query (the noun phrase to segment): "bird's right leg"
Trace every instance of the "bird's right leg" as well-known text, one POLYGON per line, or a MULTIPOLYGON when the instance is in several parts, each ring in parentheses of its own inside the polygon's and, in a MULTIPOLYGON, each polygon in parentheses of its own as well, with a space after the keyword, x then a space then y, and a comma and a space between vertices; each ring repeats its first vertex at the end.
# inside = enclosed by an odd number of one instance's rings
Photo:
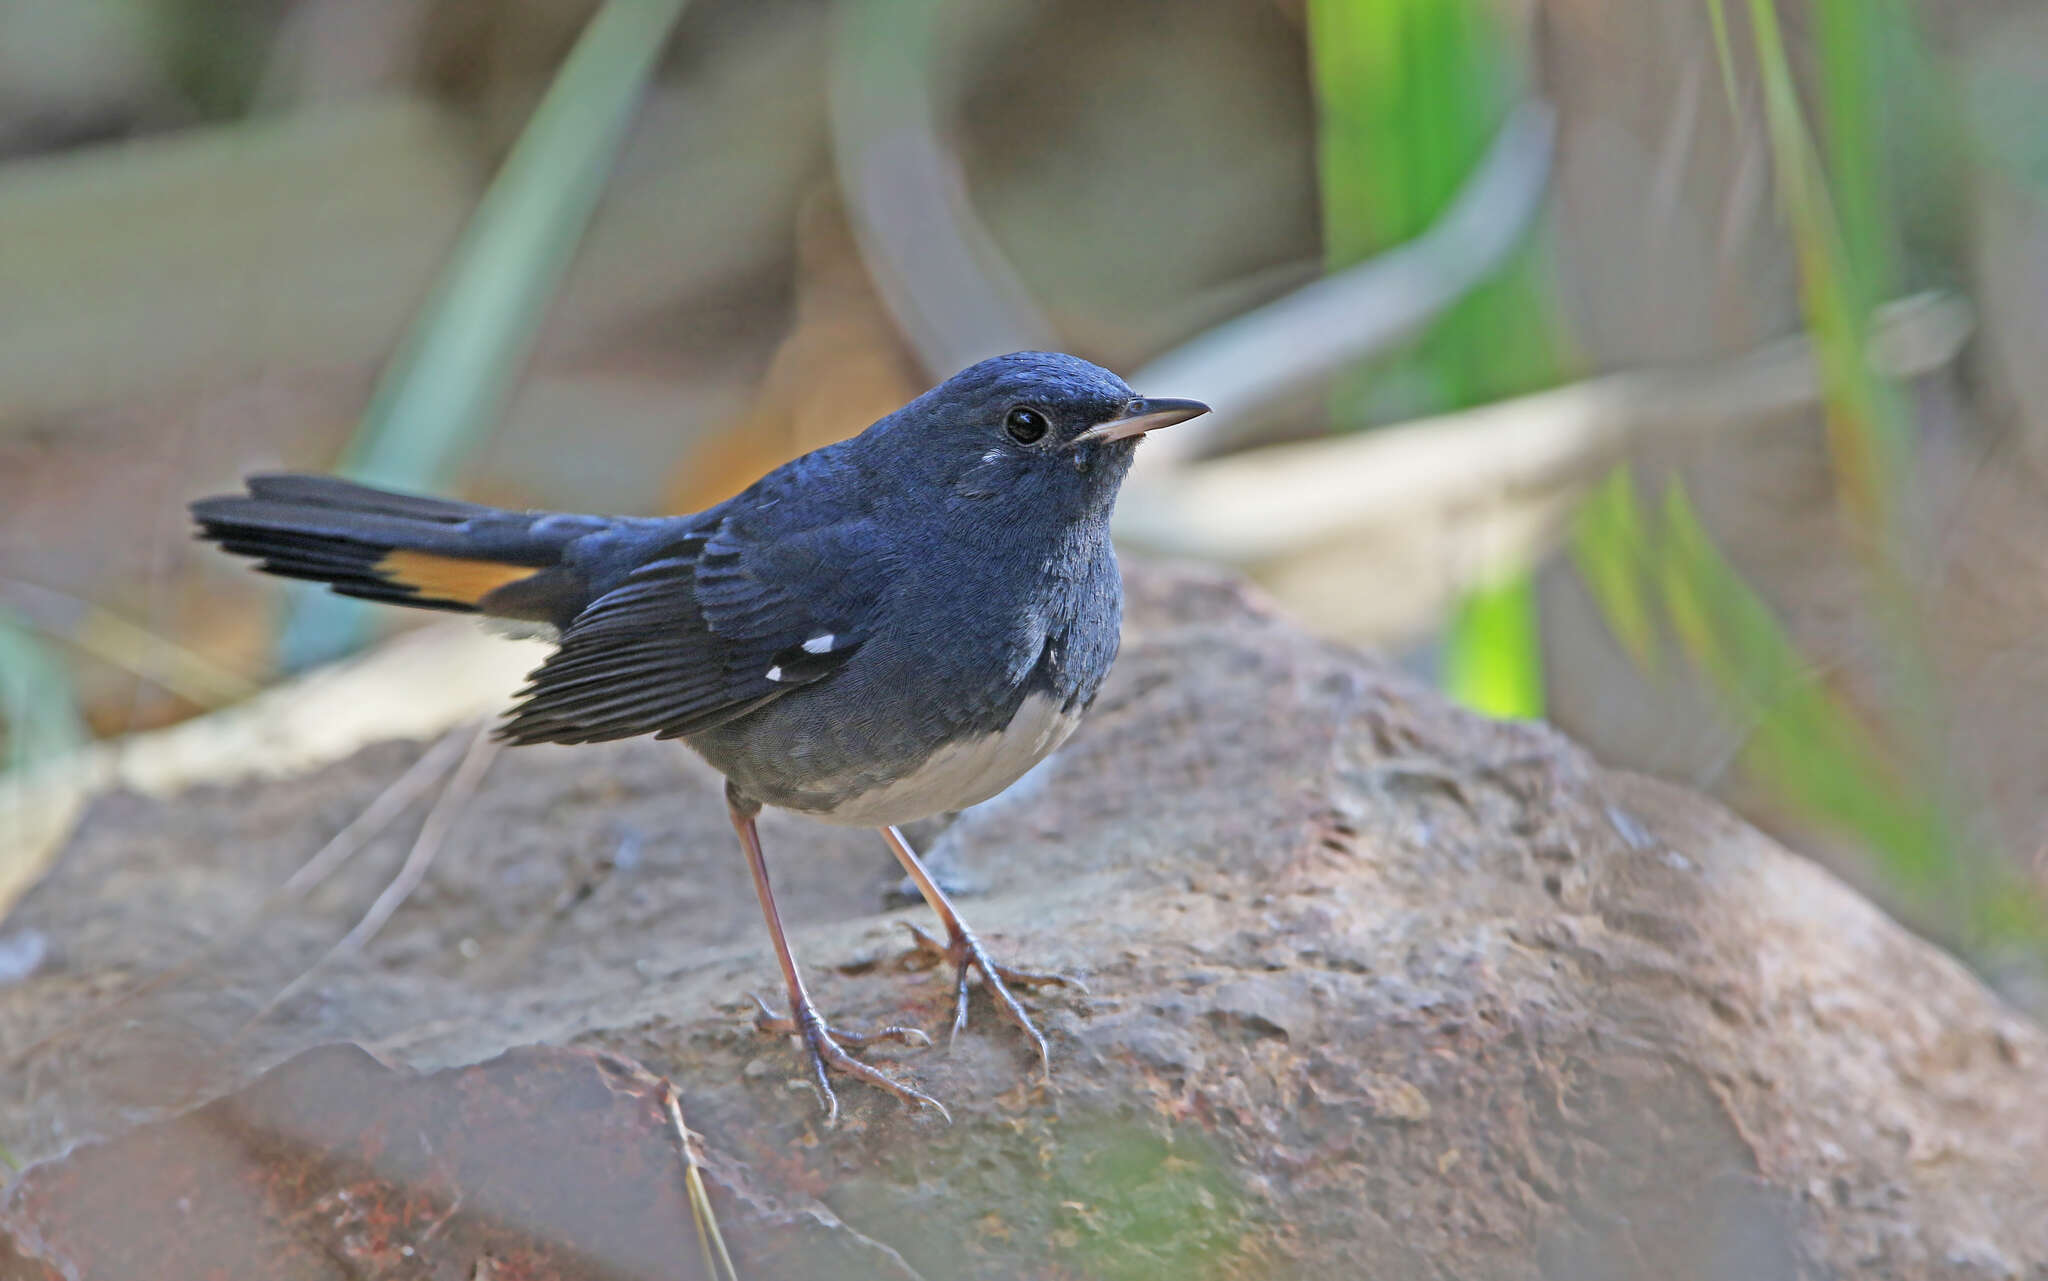
POLYGON ((811 1002, 789 946, 772 891, 756 825, 760 805, 740 796, 727 784, 728 814, 747 856, 756 889, 789 996, 790 1014, 778 1017, 755 997, 759 1012, 755 1023, 761 1030, 799 1035, 807 1047, 814 1085, 827 1112, 827 1124, 837 1121, 838 1100, 830 1084, 829 1073, 839 1072, 894 1094, 908 1104, 931 1108, 950 1121, 950 1114, 937 1100, 849 1055, 840 1043, 858 1046, 883 1041, 929 1045, 929 1038, 918 1029, 892 1026, 871 1034, 851 1033, 830 1027, 811 1002))

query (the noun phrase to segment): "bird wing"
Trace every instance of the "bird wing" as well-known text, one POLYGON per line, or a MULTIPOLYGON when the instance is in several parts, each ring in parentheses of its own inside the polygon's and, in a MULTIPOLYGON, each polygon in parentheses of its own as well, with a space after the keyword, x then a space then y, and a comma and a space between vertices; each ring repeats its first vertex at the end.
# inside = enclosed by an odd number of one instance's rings
POLYGON ((867 638, 888 574, 878 558, 876 532, 864 519, 846 519, 790 530, 751 507, 719 517, 715 508, 705 524, 658 546, 615 587, 596 599, 564 629, 558 650, 534 672, 500 734, 513 742, 594 742, 652 733, 667 739, 711 728, 836 671, 867 638))

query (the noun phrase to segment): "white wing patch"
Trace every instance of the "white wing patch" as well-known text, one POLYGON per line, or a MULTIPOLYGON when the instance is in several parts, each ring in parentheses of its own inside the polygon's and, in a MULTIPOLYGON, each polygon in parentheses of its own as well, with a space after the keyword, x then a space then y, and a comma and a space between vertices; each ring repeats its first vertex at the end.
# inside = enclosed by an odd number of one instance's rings
MULTIPOLYGON (((816 656, 820 656, 831 653, 838 639, 835 633, 821 633, 802 642, 800 648, 804 653, 816 656)), ((783 665, 777 663, 766 671, 765 678, 772 682, 784 682, 793 678, 786 676, 783 665)))

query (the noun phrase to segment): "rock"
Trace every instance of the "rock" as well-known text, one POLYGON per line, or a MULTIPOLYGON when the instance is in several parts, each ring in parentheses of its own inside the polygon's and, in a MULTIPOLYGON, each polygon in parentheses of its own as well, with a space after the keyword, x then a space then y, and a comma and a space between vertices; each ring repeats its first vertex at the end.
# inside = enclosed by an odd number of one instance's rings
MULTIPOLYGON (((1084 975, 1088 993, 1043 992, 1034 1001, 1054 1047, 1052 1088, 1038 1089, 1022 1038, 980 997, 955 1047, 877 1056, 952 1106, 951 1128, 849 1085, 841 1127, 825 1131, 790 1050, 745 1030, 744 992, 776 993, 775 969, 708 770, 658 743, 512 751, 499 760, 425 882, 362 957, 319 971, 300 995, 245 1029, 244 1022, 351 925, 403 857, 419 816, 370 846, 335 886, 262 912, 264 896, 419 755, 419 745, 387 743, 307 777, 197 789, 173 800, 105 796, 7 928, 50 940, 39 968, 0 990, 0 1137, 21 1157, 47 1158, 6 1193, 0 1278, 77 1266, 86 1249, 52 1199, 84 1163, 162 1143, 158 1119, 218 1097, 276 1098, 331 1049, 251 1085, 261 1069, 331 1042, 354 1041, 393 1066, 387 1092, 446 1090, 523 1062, 570 1073, 554 1046, 644 1065, 676 1082, 743 1276, 1557 1278, 2044 1277, 2048 1265, 2048 1039, 1945 956, 1909 935, 1839 883, 1698 797, 1600 766, 1547 729, 1480 721, 1356 652, 1308 638, 1228 580, 1155 569, 1134 575, 1124 658, 1081 734, 1020 787, 923 839, 987 892, 962 908, 1002 957, 1084 975), (208 960, 117 1006, 112 997, 211 942, 208 960)), ((897 879, 876 838, 771 815, 763 831, 797 949, 826 1012, 848 1024, 944 1023, 948 983, 900 964, 903 912, 879 911, 897 879)), ((472 1276, 467 1227, 414 1244, 422 1276, 472 1276)), ((611 1193, 555 1137, 563 1208, 611 1193)), ((644 1198, 649 1213, 677 1214, 673 1188, 644 1198)), ((164 1220, 133 1201, 135 1230, 164 1220)))

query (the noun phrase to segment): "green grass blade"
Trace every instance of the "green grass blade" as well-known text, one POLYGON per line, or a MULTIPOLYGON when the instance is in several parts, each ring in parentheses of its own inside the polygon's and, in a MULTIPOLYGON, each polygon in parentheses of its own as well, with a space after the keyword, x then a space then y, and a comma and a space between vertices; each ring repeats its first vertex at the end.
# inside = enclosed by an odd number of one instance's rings
POLYGON ((1667 490, 1657 561, 1666 607, 1676 635, 1694 665, 1716 686, 1730 710, 1751 728, 1744 765, 1800 811, 1856 836, 1881 857, 1898 885, 1919 897, 1938 892, 1948 841, 1940 814, 1922 790, 1900 777, 1897 764, 1885 755, 1871 726, 1849 709, 1818 675, 1779 625, 1773 613, 1718 550, 1678 483, 1667 490))
MULTIPOLYGON (((609 0, 589 22, 482 200, 414 327, 383 374, 359 432, 340 466, 346 474, 374 483, 427 489, 444 483, 457 462, 495 424, 534 342, 539 326, 607 181, 642 92, 686 0, 609 0)), ((299 667, 343 654, 360 639, 365 622, 361 603, 323 593, 302 595, 286 630, 282 653, 287 666, 299 667)))
POLYGON ((1769 608, 1718 550, 1678 484, 1668 490, 1653 556, 1668 618, 1685 652, 1749 732, 1742 753, 1743 768, 1801 816, 1852 838, 1872 853, 1890 885, 1901 895, 1909 911, 1942 931, 1980 946, 2038 942, 2048 934, 2048 907, 2008 859, 1972 840, 1945 797, 1942 779, 1929 775, 1915 756, 1892 748, 1880 725, 1853 707, 1801 654, 1769 608))
POLYGON ((1851 301, 1858 315, 1865 316, 1898 288, 1900 273, 1890 182, 1885 171, 1883 126, 1888 116, 1886 97, 1906 71, 1905 61, 1890 55, 1895 33, 1910 31, 1910 17, 1896 0, 1816 0, 1822 123, 1827 156, 1828 184, 1840 222, 1846 284, 1854 291, 1851 301))
POLYGON ((1725 6, 1726 0, 1707 0, 1712 37, 1722 78, 1723 88, 1731 113, 1740 114, 1740 96, 1735 76, 1733 48, 1729 33, 1725 6))
POLYGON ((1591 493, 1575 516, 1572 545, 1575 566, 1615 639, 1639 668, 1654 675, 1661 666, 1655 585, 1647 565, 1650 536, 1628 467, 1615 467, 1591 493))
MULTIPOLYGON (((1942 752, 1944 716, 1905 559, 1902 499, 1909 482, 1914 424, 1905 399, 1868 359, 1875 306, 1900 285, 1898 194, 1886 168, 1889 123, 1927 80, 1927 61, 1900 0, 1810 0, 1816 85, 1827 161, 1811 135, 1774 3, 1750 0, 1747 7, 1776 186, 1798 264, 1804 309, 1821 377, 1838 502, 1853 531, 1881 647, 1868 691, 1853 702, 1803 656, 1769 607, 1716 548, 1679 485, 1669 488, 1659 519, 1646 529, 1623 479, 1612 477, 1579 516, 1579 569, 1617 640, 1645 667, 1653 663, 1660 622, 1745 732, 1744 770, 1792 812, 1860 842, 1911 911, 1950 935, 1982 943, 2048 938, 2048 914, 2012 863, 1974 838, 1942 752)), ((1731 108, 1742 110, 1724 0, 1706 0, 1731 108)))
MULTIPOLYGON (((1869 333, 1871 286, 1860 279, 1806 121, 1772 0, 1749 0, 1775 175, 1799 263, 1805 309, 1816 343, 1828 407, 1829 444, 1843 509, 1868 537, 1875 555, 1888 558, 1894 553, 1899 489, 1905 478, 1911 428, 1897 392, 1874 373, 1864 357, 1869 333)), ((1854 217, 1876 246, 1885 215, 1865 210, 1854 217)), ((1849 66, 1868 50, 1860 39, 1855 50, 1830 55, 1830 64, 1849 66)), ((1882 199, 1873 189, 1855 192, 1859 205, 1882 199)), ((1835 98, 1854 99, 1860 92, 1851 87, 1832 91, 1835 98)), ((1874 146, 1858 140, 1851 150, 1874 146)))
MULTIPOLYGON (((1513 44, 1495 6, 1482 0, 1312 0, 1308 10, 1312 66, 1319 112, 1318 148, 1328 267, 1338 270, 1418 234, 1437 219, 1483 153, 1525 83, 1513 44)), ((1340 379, 1331 406, 1340 427, 1468 406, 1555 383, 1564 363, 1548 287, 1534 253, 1524 248, 1495 279, 1474 290, 1403 356, 1340 379)), ((1489 585, 1461 604, 1447 633, 1445 683, 1452 696, 1493 715, 1541 716, 1545 698, 1533 586, 1519 580, 1489 585)))
POLYGON ((1869 607, 1880 628, 1878 722, 1871 737, 1886 744, 1893 778, 1873 764, 1866 780, 1888 795, 1914 797, 1924 829, 1907 825, 1862 833, 1904 890, 1946 907, 1947 926, 1968 935, 1998 916, 1982 887, 2011 882, 2013 872, 1966 835, 1956 779, 1944 751, 1946 715, 1908 563, 1903 497, 1911 480, 1915 424, 1906 396, 1867 359, 1875 302, 1901 275, 1893 213, 1896 195, 1885 172, 1883 124, 1900 98, 1911 99, 1927 66, 1908 9, 1896 0, 1815 0, 1816 69, 1827 151, 1825 164, 1809 130, 1775 4, 1750 0, 1749 8, 1775 178, 1799 268, 1805 314, 1814 338, 1826 402, 1827 439, 1840 504, 1865 564, 1869 607))

